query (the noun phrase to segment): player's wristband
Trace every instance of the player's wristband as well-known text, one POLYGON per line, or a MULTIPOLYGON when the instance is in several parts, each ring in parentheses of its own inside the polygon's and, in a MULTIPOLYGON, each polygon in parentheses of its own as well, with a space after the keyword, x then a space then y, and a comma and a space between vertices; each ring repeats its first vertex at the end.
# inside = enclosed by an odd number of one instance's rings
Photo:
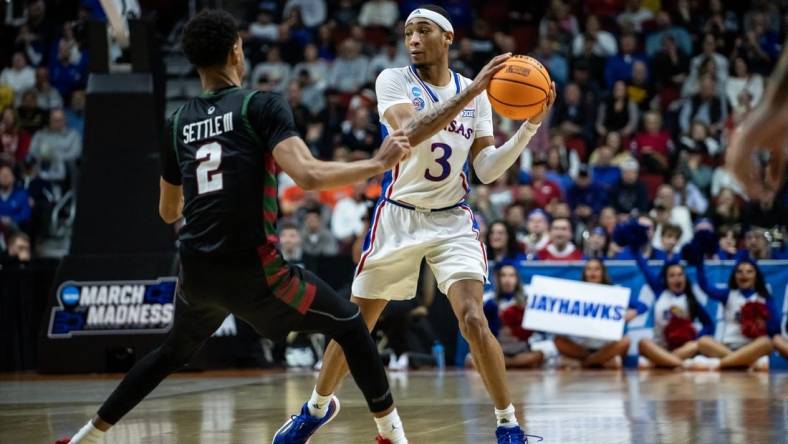
POLYGON ((480 181, 485 184, 493 182, 507 171, 510 166, 517 160, 540 125, 527 122, 526 121, 510 139, 498 148, 492 145, 486 147, 477 154, 473 162, 474 170, 480 181))

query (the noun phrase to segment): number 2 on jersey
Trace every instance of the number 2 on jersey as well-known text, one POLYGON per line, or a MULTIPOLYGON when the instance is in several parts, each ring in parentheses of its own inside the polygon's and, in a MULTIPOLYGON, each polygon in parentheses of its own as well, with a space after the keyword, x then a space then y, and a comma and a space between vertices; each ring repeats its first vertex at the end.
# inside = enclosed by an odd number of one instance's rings
POLYGON ((199 163, 196 170, 197 183, 198 187, 198 195, 223 189, 223 179, 222 174, 219 170, 221 165, 222 149, 221 145, 215 141, 201 146, 197 151, 195 159, 199 163))
POLYGON ((435 153, 436 149, 442 149, 442 154, 435 161, 441 168, 441 172, 436 176, 431 173, 429 168, 425 170, 425 179, 432 181, 441 181, 447 178, 451 172, 451 165, 448 160, 452 153, 452 149, 449 145, 442 143, 433 143, 431 146, 431 151, 435 153))

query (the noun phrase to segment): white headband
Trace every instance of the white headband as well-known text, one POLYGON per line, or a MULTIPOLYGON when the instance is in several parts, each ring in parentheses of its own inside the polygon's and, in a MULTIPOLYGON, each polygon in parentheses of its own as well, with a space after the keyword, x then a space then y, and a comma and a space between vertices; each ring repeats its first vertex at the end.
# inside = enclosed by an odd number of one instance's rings
POLYGON ((422 8, 418 8, 411 12, 406 21, 406 25, 413 20, 417 18, 423 18, 432 21, 440 27, 443 31, 450 32, 454 32, 452 26, 450 22, 447 18, 440 14, 431 10, 422 8))

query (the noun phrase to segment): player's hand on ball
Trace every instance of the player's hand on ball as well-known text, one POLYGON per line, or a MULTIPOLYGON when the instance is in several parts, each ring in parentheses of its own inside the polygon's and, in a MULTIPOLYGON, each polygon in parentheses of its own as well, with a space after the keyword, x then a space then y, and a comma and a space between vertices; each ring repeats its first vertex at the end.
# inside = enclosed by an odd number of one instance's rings
POLYGON ((556 90, 555 82, 551 82, 551 88, 547 100, 544 105, 542 110, 527 121, 533 124, 537 124, 541 123, 544 118, 548 115, 555 101, 557 95, 556 90))
POLYGON ((381 163, 385 170, 390 169, 409 156, 411 148, 409 141, 403 130, 399 129, 392 133, 386 138, 374 158, 381 163))
POLYGON ((511 53, 504 53, 493 58, 479 72, 469 87, 471 89, 477 94, 479 94, 485 90, 489 84, 494 74, 501 70, 504 66, 506 61, 510 59, 512 55, 511 53))

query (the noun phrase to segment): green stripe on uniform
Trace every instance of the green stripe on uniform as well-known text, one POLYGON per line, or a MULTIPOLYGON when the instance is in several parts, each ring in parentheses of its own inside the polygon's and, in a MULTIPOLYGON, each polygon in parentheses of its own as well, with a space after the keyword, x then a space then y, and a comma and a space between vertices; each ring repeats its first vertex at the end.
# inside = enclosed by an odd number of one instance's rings
POLYGON ((265 222, 264 220, 264 231, 267 235, 270 234, 276 233, 276 230, 272 222, 266 220, 265 222))
POLYGON ((177 146, 178 148, 177 141, 177 131, 180 112, 182 111, 183 107, 180 107, 175 113, 173 117, 173 135, 172 133, 173 141, 173 150, 175 151, 176 159, 180 164, 180 161, 177 146))
POLYGON ((260 91, 252 91, 247 94, 244 99, 241 112, 242 118, 244 125, 251 136, 255 141, 257 143, 262 145, 262 141, 254 130, 249 120, 248 115, 248 109, 249 103, 252 97, 260 91))
POLYGON ((306 293, 306 285, 304 281, 300 279, 299 283, 299 287, 296 294, 293 298, 289 303, 289 305, 297 309, 300 305, 301 301, 306 293))

